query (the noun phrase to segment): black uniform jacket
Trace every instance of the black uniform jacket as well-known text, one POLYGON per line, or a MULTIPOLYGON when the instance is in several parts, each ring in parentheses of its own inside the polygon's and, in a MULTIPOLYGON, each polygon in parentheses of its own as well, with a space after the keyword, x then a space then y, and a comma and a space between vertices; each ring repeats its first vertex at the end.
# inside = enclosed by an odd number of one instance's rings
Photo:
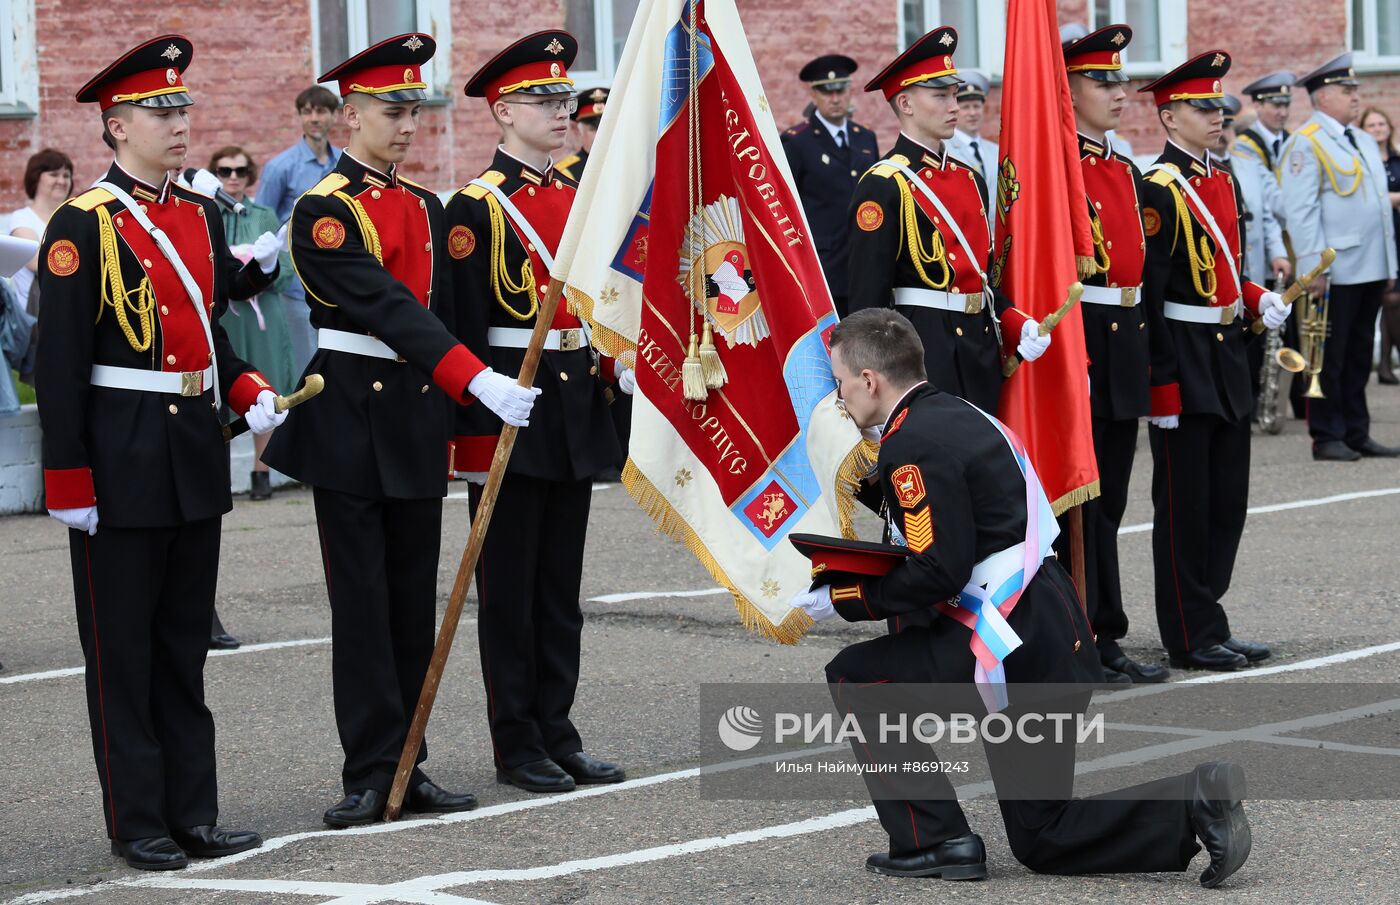
MULTIPOLYGON (((978 561, 1025 541, 1026 514, 1024 477, 1005 438, 985 416, 963 400, 923 383, 911 390, 891 412, 881 444, 876 473, 885 508, 900 527, 912 554, 887 575, 831 584, 834 608, 848 621, 877 620, 920 613, 961 593, 978 561)), ((1072 682, 1101 680, 1091 632, 1071 582, 1053 558, 1046 558, 1007 621, 1024 642, 1004 663, 1009 681, 1072 682)), ((970 630, 957 621, 936 611, 927 623, 932 655, 940 661, 939 674, 972 677, 976 663, 969 646, 970 630)))
POLYGON ((1231 421, 1250 416, 1254 406, 1246 349, 1249 321, 1258 316, 1258 302, 1266 289, 1252 282, 1242 282, 1242 299, 1230 273, 1227 255, 1234 255, 1236 272, 1241 265, 1243 244, 1242 195, 1228 170, 1200 161, 1170 142, 1157 161, 1179 169, 1210 210, 1227 243, 1234 245, 1223 253, 1187 195, 1166 171, 1150 172, 1143 184, 1143 217, 1148 249, 1144 278, 1151 362, 1151 415, 1214 414, 1231 421), (1169 301, 1192 306, 1221 308, 1221 319, 1209 324, 1166 319, 1163 306, 1169 301), (1237 301, 1243 301, 1242 316, 1231 318, 1227 308, 1237 301))
POLYGON ((446 262, 442 205, 432 192, 397 175, 372 169, 343 152, 334 171, 297 201, 290 222, 292 261, 305 288, 313 325, 320 329, 372 335, 397 352, 398 360, 319 348, 305 370, 325 377, 323 393, 291 411, 285 424, 275 432, 263 461, 306 484, 374 499, 426 499, 446 494, 453 409, 461 402, 478 407, 465 387, 484 367, 452 333, 454 305, 446 262))
POLYGON ((1135 307, 1080 303, 1089 364, 1092 415, 1099 418, 1129 420, 1149 415, 1149 344, 1141 288, 1146 251, 1141 212, 1142 175, 1130 159, 1081 134, 1079 138, 1083 178, 1094 235, 1095 259, 1100 272, 1082 281, 1087 286, 1134 290, 1135 307))
POLYGON ((809 119, 784 131, 781 139, 816 249, 833 296, 845 296, 848 290, 848 239, 851 226, 849 205, 859 177, 879 159, 877 139, 872 131, 853 122, 847 122, 847 147, 839 147, 829 131, 814 112, 809 119))
MULTIPOLYGON (((167 527, 220 515, 231 508, 228 458, 212 387, 195 396, 92 386, 93 365, 171 372, 201 372, 210 365, 210 346, 196 308, 175 270, 153 240, 109 191, 95 187, 69 200, 54 213, 44 235, 37 278, 44 298, 36 374, 48 508, 97 506, 102 525, 116 527, 167 527)), ((278 276, 263 274, 255 261, 243 266, 229 253, 218 208, 211 198, 168 181, 160 188, 137 180, 114 163, 105 178, 143 205, 150 220, 167 235, 199 288, 210 325, 222 399, 238 414, 244 413, 270 384, 235 354, 220 323, 230 298, 249 298, 278 276)))
MULTIPOLYGON (((490 328, 530 331, 550 280, 545 262, 492 194, 480 186, 469 184, 452 197, 447 206, 449 252, 459 313, 457 333, 478 357, 498 373, 513 377, 519 375, 526 349, 487 342, 490 328)), ((616 378, 614 361, 595 355, 580 332, 582 324, 562 299, 550 327, 581 339, 578 348, 544 351, 533 385, 543 390, 535 402, 528 427, 519 430, 507 472, 548 480, 566 481, 588 478, 615 464, 620 455, 616 431, 610 416, 605 382, 616 378)), ((554 254, 571 206, 577 186, 551 167, 544 173, 498 149, 490 169, 479 178, 500 188, 554 254)), ((456 469, 463 472, 488 471, 502 422, 481 405, 461 409, 457 424, 456 469)))

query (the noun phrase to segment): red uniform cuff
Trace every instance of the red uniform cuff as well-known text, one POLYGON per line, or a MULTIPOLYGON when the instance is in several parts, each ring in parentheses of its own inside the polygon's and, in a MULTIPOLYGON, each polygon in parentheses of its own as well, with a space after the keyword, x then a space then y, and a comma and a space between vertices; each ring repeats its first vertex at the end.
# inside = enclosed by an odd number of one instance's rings
POLYGON ((466 436, 460 435, 455 438, 454 453, 454 469, 459 472, 486 472, 490 470, 498 440, 497 435, 484 435, 466 436))
POLYGON ((44 473, 46 500, 46 507, 54 509, 69 509, 86 507, 96 505, 95 494, 91 469, 86 467, 66 469, 45 469, 44 473))
POLYGON ((1032 318, 1028 315, 1011 306, 1000 315, 1003 356, 1008 359, 1015 356, 1020 341, 1023 325, 1032 318))
POLYGON ((1242 287, 1243 303, 1251 318, 1256 318, 1260 316, 1259 308, 1260 298, 1268 291, 1265 287, 1253 282, 1245 282, 1242 287))
POLYGON ((228 404, 231 410, 238 416, 246 415, 247 411, 255 404, 262 391, 276 391, 262 374, 256 371, 248 371, 236 378, 228 393, 228 404))
POLYGON ((1181 414, 1182 408, 1179 384, 1175 383, 1156 385, 1150 387, 1151 416, 1156 417, 1161 417, 1181 414))
POLYGON ((487 367, 463 345, 459 343, 450 350, 438 363, 433 370, 432 380, 456 402, 466 402, 468 395, 467 388, 472 379, 487 367))

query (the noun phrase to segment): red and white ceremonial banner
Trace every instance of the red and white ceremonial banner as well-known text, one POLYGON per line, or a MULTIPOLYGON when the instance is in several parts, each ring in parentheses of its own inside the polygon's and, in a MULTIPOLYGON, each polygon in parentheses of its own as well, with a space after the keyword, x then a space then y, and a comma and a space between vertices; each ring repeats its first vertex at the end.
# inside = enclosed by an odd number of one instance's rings
POLYGON ((810 585, 810 563, 786 541, 793 531, 850 536, 854 484, 875 454, 836 402, 826 337, 837 318, 733 0, 701 0, 693 12, 687 0, 649 0, 638 11, 552 272, 573 311, 590 321, 595 346, 636 368, 638 382, 624 485, 664 532, 683 543, 732 595, 745 625, 783 642, 796 642, 811 620, 786 602, 810 585), (729 382, 709 388, 704 399, 686 399, 682 374, 692 335, 707 323, 729 382))
MULTIPOLYGON (((996 183, 995 257, 992 278, 1020 309, 1040 321, 1061 307, 1077 278, 1076 255, 1092 256, 1093 248, 1068 81, 1059 41, 1055 0, 1009 0, 1002 102, 1001 158, 996 183)), ((1099 476, 1093 447, 1086 350, 1081 313, 1076 305, 1054 330, 1052 345, 1042 357, 1017 369, 1002 388, 999 419, 1022 438, 1056 515, 1099 495, 1099 476)))

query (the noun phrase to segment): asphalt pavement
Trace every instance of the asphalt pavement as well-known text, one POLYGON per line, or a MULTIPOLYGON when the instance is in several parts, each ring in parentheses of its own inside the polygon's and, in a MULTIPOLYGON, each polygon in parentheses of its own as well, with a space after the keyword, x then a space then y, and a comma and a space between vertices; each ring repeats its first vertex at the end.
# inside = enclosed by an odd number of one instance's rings
MULTIPOLYGON (((884 631, 882 625, 823 623, 797 646, 783 647, 744 631, 729 600, 687 552, 658 534, 620 486, 595 485, 584 582, 583 674, 574 713, 588 751, 626 765, 630 781, 559 796, 536 796, 494 783, 471 599, 429 728, 428 774, 447 788, 475 790, 483 805, 475 812, 346 831, 328 830, 319 815, 339 798, 340 751, 331 712, 329 619, 309 491, 284 489, 264 504, 238 497, 224 527, 218 608, 244 649, 209 659, 205 684, 218 729, 221 824, 261 831, 268 844, 253 852, 158 877, 130 870, 108 853, 89 738, 65 532, 39 515, 0 519, 0 547, 7 577, 0 604, 0 905, 83 899, 96 903, 433 903, 863 903, 923 901, 1023 903, 1062 902, 1390 903, 1400 886, 1397 802, 1358 794, 1343 800, 1273 799, 1248 803, 1255 847, 1247 865, 1220 890, 1202 890, 1196 882, 1203 854, 1187 873, 1061 877, 1034 874, 1015 861, 1007 846, 995 800, 974 780, 962 790, 970 822, 987 842, 991 879, 982 883, 885 879, 863 871, 864 857, 887 842, 866 800, 720 801, 702 795, 696 771, 705 728, 698 724, 700 685, 712 682, 821 683, 825 663, 846 644, 884 631)), ((1223 682, 1374 683, 1400 681, 1400 462, 1313 463, 1303 424, 1290 420, 1279 437, 1254 436, 1249 522, 1226 606, 1236 635, 1270 643, 1274 658, 1223 682)), ((1139 659, 1162 659, 1152 608, 1150 458, 1143 428, 1121 550, 1131 631, 1123 646, 1139 659)), ((1397 770, 1400 729, 1394 710, 1365 718, 1324 720, 1296 737, 1338 744, 1382 770, 1397 770)), ((1086 782, 1166 772, 1179 762, 1150 731, 1117 763, 1081 753, 1086 782)), ((438 602, 444 607, 469 527, 465 484, 456 483, 446 504, 438 602)), ((1375 438, 1400 445, 1400 389, 1371 386, 1375 438)), ((1192 757, 1212 760, 1210 739, 1194 743, 1192 757)), ((1218 679, 1176 670, 1173 681, 1218 679)))

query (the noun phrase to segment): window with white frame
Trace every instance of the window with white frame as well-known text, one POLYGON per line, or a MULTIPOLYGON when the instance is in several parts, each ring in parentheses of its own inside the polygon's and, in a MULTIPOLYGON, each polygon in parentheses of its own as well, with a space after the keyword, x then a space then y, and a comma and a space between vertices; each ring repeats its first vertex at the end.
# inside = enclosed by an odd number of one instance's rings
POLYGON ((639 5, 639 0, 565 0, 565 29, 579 40, 579 53, 569 72, 578 87, 585 88, 611 82, 614 75, 639 5))
POLYGON ((1351 0, 1349 13, 1351 46, 1355 53, 1357 66, 1364 69, 1400 69, 1400 5, 1393 0, 1351 0))
POLYGON ((955 54, 955 63, 961 69, 976 69, 992 77, 999 77, 1002 71, 1005 43, 1005 0, 901 0, 902 46, 907 47, 930 30, 940 26, 952 26, 958 32, 958 44, 955 54))
POLYGON ((1133 29, 1133 39, 1124 54, 1124 71, 1131 77, 1145 77, 1162 75, 1186 60, 1187 47, 1186 18, 1177 0, 1094 0, 1090 5, 1090 29, 1094 30, 1114 24, 1126 24, 1133 29))
POLYGON ((0 0, 0 115, 30 116, 38 110, 38 86, 33 3, 25 0, 0 0))
POLYGON ((315 70, 319 74, 382 39, 410 32, 419 32, 433 35, 438 45, 433 59, 422 72, 431 96, 450 94, 450 0, 311 0, 315 70))

